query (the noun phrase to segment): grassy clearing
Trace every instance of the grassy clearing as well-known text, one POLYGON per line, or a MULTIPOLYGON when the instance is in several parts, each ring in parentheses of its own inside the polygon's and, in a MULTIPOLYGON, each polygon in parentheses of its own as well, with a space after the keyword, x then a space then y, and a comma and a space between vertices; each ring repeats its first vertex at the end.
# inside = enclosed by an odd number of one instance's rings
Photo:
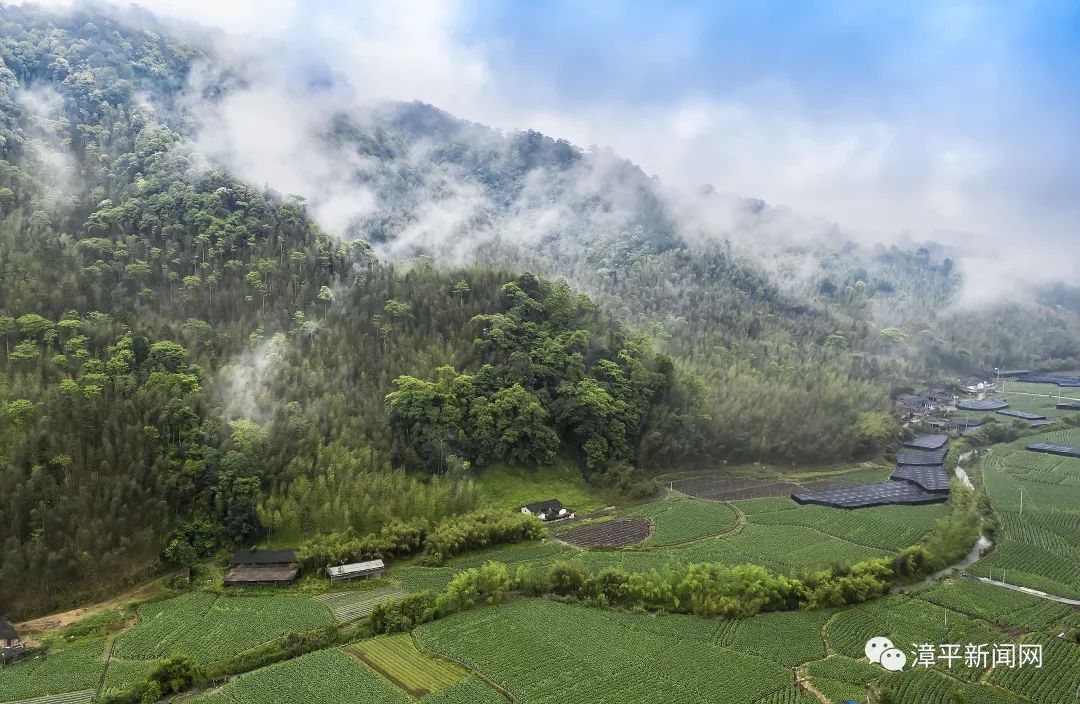
POLYGON ((400 634, 364 640, 351 646, 347 650, 414 697, 419 698, 453 685, 467 675, 466 671, 448 661, 429 656, 419 651, 409 634, 400 634))
POLYGON ((514 509, 527 504, 554 498, 581 514, 597 510, 609 504, 601 494, 587 485, 579 469, 574 465, 564 460, 557 460, 555 464, 538 467, 528 467, 497 464, 484 469, 476 474, 475 479, 479 494, 479 503, 483 505, 514 509))

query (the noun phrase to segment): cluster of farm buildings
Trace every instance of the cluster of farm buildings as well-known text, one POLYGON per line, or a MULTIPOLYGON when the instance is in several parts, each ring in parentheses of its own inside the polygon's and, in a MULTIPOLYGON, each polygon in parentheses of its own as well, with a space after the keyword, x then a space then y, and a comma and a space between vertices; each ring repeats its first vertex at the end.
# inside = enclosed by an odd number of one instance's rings
MULTIPOLYGON (((989 422, 992 414, 1026 422, 1031 427, 1051 426, 1055 421, 1043 415, 1009 408, 1009 402, 992 396, 1010 379, 1027 383, 1050 384, 1067 388, 1080 388, 1080 377, 1038 373, 1025 370, 996 370, 993 377, 969 377, 951 389, 939 387, 899 395, 896 400, 897 412, 904 424, 922 424, 934 430, 904 441, 896 457, 896 466, 887 482, 796 493, 791 496, 799 504, 817 504, 840 508, 859 508, 892 504, 912 505, 943 502, 948 499, 950 476, 944 465, 948 450, 948 431, 970 433, 989 422)), ((1064 401, 1056 405, 1061 410, 1080 410, 1080 401, 1064 401)), ((1056 446, 1060 455, 1076 450, 1056 446)), ((1049 453, 1053 449, 1040 449, 1037 444, 1028 448, 1049 453)))

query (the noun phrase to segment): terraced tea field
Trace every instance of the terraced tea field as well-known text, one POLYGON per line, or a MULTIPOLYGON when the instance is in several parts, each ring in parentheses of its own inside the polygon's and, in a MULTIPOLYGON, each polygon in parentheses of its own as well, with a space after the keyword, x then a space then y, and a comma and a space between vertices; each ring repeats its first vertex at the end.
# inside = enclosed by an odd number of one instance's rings
MULTIPOLYGON (((997 545, 992 553, 975 564, 969 571, 980 576, 988 576, 1067 597, 1080 598, 1080 460, 1033 452, 1023 449, 1034 440, 1026 438, 1008 445, 993 448, 980 463, 985 490, 1001 525, 997 545), (1021 516, 1021 492, 1023 496, 1023 512, 1021 516)), ((1039 442, 1080 444, 1080 428, 1043 433, 1035 438, 1039 442)))
POLYGON ((412 696, 418 698, 449 687, 465 677, 466 671, 446 660, 426 655, 418 650, 410 635, 400 634, 369 639, 350 646, 347 650, 412 696))
POLYGON ((17 704, 88 704, 93 701, 94 694, 94 690, 81 691, 47 696, 24 700, 20 700, 17 704))
POLYGON ((360 590, 341 592, 332 592, 312 597, 314 601, 322 604, 330 609, 336 619, 341 622, 346 622, 369 616, 376 605, 388 602, 405 594, 404 590, 392 587, 370 590, 360 590))
POLYGON ((663 501, 655 502, 628 510, 625 515, 648 518, 652 523, 653 531, 646 544, 652 546, 676 545, 712 535, 716 535, 732 530, 737 524, 738 514, 730 504, 719 502, 685 498, 674 498, 663 501))
POLYGON ((415 700, 352 656, 339 649, 334 648, 315 652, 241 676, 218 691, 193 700, 192 704, 297 704, 340 704, 344 702, 364 702, 368 704, 408 704, 415 700))
POLYGON ((201 663, 208 663, 232 656, 290 632, 300 632, 328 626, 334 621, 328 610, 308 597, 289 594, 266 596, 221 597, 206 592, 193 592, 163 601, 147 604, 140 608, 140 623, 117 637, 114 653, 116 657, 134 660, 158 659, 175 654, 186 655, 201 663))
MULTIPOLYGON (((518 700, 532 704, 593 704, 597 702, 653 704, 678 704, 726 702, 733 704, 752 704, 791 686, 794 677, 789 669, 768 660, 695 639, 685 639, 676 631, 653 628, 663 617, 615 612, 534 600, 462 613, 421 627, 416 635, 423 646, 469 664, 511 691, 518 700)), ((687 621, 681 618, 670 625, 681 625, 687 621)))

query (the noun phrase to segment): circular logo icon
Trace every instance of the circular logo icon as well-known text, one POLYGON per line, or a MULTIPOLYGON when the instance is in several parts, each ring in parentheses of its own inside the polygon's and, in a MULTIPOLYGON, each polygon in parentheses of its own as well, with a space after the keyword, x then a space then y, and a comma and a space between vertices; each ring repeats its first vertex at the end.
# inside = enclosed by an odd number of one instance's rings
POLYGON ((880 663, 883 668, 891 672, 899 672, 906 666, 906 654, 901 650, 894 648, 890 648, 881 653, 880 663))
POLYGON ((881 637, 874 637, 867 641, 864 650, 866 656, 871 663, 880 664, 882 653, 889 649, 894 649, 894 645, 889 638, 881 637))

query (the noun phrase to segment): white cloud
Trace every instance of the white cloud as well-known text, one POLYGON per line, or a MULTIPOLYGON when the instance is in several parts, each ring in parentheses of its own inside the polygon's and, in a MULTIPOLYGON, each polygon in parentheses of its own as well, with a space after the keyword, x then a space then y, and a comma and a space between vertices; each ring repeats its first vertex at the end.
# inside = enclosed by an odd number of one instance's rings
MULTIPOLYGON (((266 68, 252 89, 229 98, 202 133, 211 154, 229 158, 241 177, 307 195, 330 230, 340 231, 350 218, 373 208, 369 195, 340 175, 365 170, 365 163, 311 143, 332 108, 369 105, 382 100, 424 100, 459 116, 505 129, 534 128, 579 144, 609 146, 672 186, 692 188, 708 182, 723 191, 788 205, 796 211, 842 223, 848 235, 875 242, 897 237, 936 238, 979 257, 978 272, 997 279, 1047 275, 1070 276, 1080 205, 1046 199, 1032 182, 1052 177, 1066 159, 1043 142, 1075 136, 1073 128, 1055 134, 1031 112, 1010 103, 1038 88, 1016 64, 1011 38, 1023 19, 1022 10, 994 12, 974 3, 929 5, 907 11, 916 16, 920 42, 890 49, 883 57, 884 77, 906 93, 892 96, 890 84, 877 87, 880 107, 824 110, 812 104, 796 76, 752 75, 727 93, 685 94, 664 105, 631 105, 584 99, 571 107, 553 99, 550 79, 536 66, 536 80, 498 65, 487 45, 498 37, 465 37, 471 6, 458 1, 368 2, 353 3, 235 0, 229 2, 141 0, 135 4, 180 20, 210 23, 233 35, 229 41, 262 55, 266 68), (298 103, 290 65, 322 59, 352 87, 319 95, 316 102, 298 103), (1017 240, 1025 242, 1025 256, 1014 256, 1017 240), (1012 115, 1032 124, 1011 124, 1012 115)), ((447 213, 446 201, 427 210, 434 229, 418 225, 410 234, 420 239, 459 227, 478 205, 447 213)), ((664 35, 651 49, 678 48, 678 57, 692 56, 678 36, 664 35)))

